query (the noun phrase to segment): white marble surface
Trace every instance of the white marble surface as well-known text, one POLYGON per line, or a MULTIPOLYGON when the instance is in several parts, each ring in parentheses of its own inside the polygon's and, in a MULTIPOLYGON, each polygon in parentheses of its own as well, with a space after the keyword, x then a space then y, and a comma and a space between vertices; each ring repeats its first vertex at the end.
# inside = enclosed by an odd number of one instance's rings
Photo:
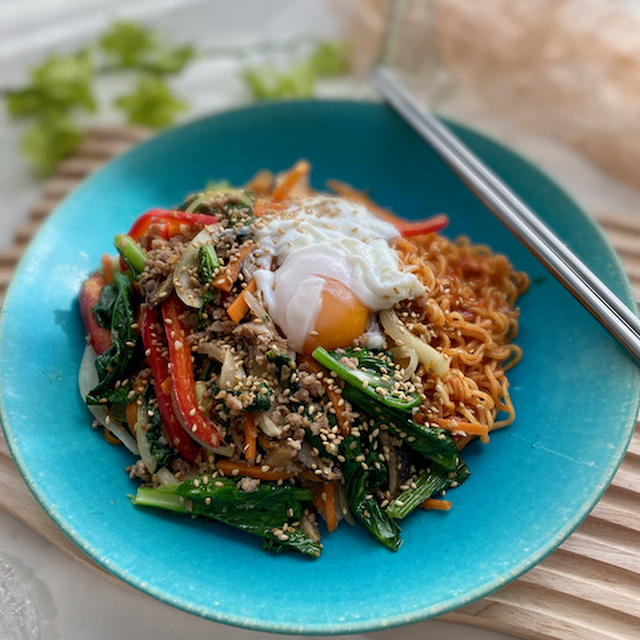
MULTIPOLYGON (((27 67, 49 49, 72 49, 104 28, 114 15, 142 18, 173 33, 177 39, 194 38, 207 45, 251 44, 263 39, 286 40, 315 34, 332 36, 338 29, 334 15, 323 2, 283 0, 192 1, 166 0, 31 0, 25 1, 6 0, 0 4, 0 85, 20 83, 27 67)), ((127 591, 80 565, 6 513, 0 512, 0 568, 12 566, 32 599, 39 622, 38 635, 7 636, 7 640, 93 639, 132 638, 139 640, 167 640, 175 638, 222 638, 234 640, 255 640, 275 636, 231 628, 191 616, 137 593, 127 591)), ((584 206, 633 213, 638 203, 638 194, 603 175, 571 152, 549 141, 534 139, 504 127, 502 134, 549 170, 584 206)), ((16 151, 22 127, 10 122, 3 110, 0 116, 0 225, 0 247, 10 243, 13 232, 26 217, 29 205, 37 199, 39 184, 16 151)), ((210 112, 246 101, 248 97, 238 77, 239 61, 233 58, 218 58, 196 62, 174 84, 178 90, 188 95, 193 108, 190 115, 210 112)), ((496 640, 508 638, 500 634, 438 622, 429 622, 365 636, 371 638, 405 640, 428 638, 435 640, 496 640)), ((321 86, 322 95, 371 95, 366 86, 336 81, 321 86)), ((100 87, 100 97, 105 104, 116 87, 107 83, 100 87)), ((0 637, 7 618, 0 597, 0 637)), ((106 120, 115 118, 107 109, 106 120)))

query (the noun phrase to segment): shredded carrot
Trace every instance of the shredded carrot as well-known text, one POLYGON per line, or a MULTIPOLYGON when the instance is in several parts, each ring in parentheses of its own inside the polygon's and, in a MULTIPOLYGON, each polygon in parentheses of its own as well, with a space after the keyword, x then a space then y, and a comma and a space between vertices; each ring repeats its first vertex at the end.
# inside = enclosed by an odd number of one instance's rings
POLYGON ((343 398, 341 393, 336 386, 332 378, 328 375, 328 371, 312 358, 304 355, 302 358, 311 372, 316 373, 320 372, 324 373, 321 382, 334 410, 340 431, 343 436, 348 436, 350 432, 350 424, 347 413, 345 402, 340 403, 343 398))
POLYGON ((128 427, 132 435, 135 437, 135 425, 137 421, 137 406, 135 401, 126 405, 126 418, 128 427))
POLYGON ((488 426, 479 424, 443 418, 434 418, 431 420, 443 428, 452 431, 462 431, 468 434, 483 436, 488 436, 488 426))
POLYGON ((324 482, 321 486, 314 490, 314 495, 313 504, 325 520, 328 528, 329 532, 335 531, 338 525, 337 515, 335 505, 335 487, 333 482, 324 482))
POLYGON ((122 443, 119 439, 112 435, 110 431, 106 428, 104 428, 103 431, 103 435, 105 439, 109 444, 117 446, 122 444, 122 443))
POLYGON ((305 160, 299 160, 289 172, 284 177, 274 190, 272 196, 272 200, 275 202, 279 202, 285 199, 289 194, 298 181, 308 174, 310 170, 310 164, 305 160))
POLYGON ((334 532, 338 525, 335 504, 335 488, 334 483, 328 482, 324 484, 323 491, 326 495, 325 502, 326 517, 327 527, 330 532, 334 532))
POLYGON ((233 322, 237 324, 241 321, 248 311, 249 307, 245 298, 245 292, 254 293, 257 288, 257 284, 255 278, 253 278, 246 287, 232 302, 227 309, 227 313, 233 322))
POLYGON ((216 278, 213 282, 214 286, 219 289, 226 292, 231 290, 240 273, 244 260, 248 257, 255 247, 255 243, 250 239, 240 247, 233 261, 229 262, 223 270, 221 275, 216 278))
POLYGON ((287 203, 277 202, 273 202, 269 200, 265 199, 258 199, 255 203, 253 209, 254 214, 256 217, 260 217, 271 211, 279 211, 283 210, 287 207, 287 203))
POLYGON ((433 509, 447 511, 451 509, 452 503, 447 500, 429 498, 420 504, 420 507, 427 510, 433 509))
POLYGON ((306 469, 298 474, 300 478, 306 481, 314 483, 322 482, 322 479, 320 478, 309 469, 306 469))
POLYGON ((225 459, 221 459, 216 462, 216 468, 227 476, 249 477, 267 481, 285 480, 294 477, 295 473, 290 471, 278 470, 261 466, 253 466, 246 463, 225 459))
POLYGON ((257 430, 255 422, 255 417, 253 413, 247 413, 244 418, 244 426, 245 448, 244 453, 247 460, 251 461, 255 460, 257 450, 257 446, 256 442, 257 438, 257 430))
POLYGON ((362 204, 374 214, 397 227, 404 225, 407 221, 395 215, 388 209, 379 206, 363 192, 358 190, 346 183, 333 179, 327 181, 327 186, 338 195, 357 203, 362 204))
POLYGON ((104 284, 110 284, 113 280, 113 272, 111 258, 108 254, 104 254, 101 259, 103 271, 104 284))

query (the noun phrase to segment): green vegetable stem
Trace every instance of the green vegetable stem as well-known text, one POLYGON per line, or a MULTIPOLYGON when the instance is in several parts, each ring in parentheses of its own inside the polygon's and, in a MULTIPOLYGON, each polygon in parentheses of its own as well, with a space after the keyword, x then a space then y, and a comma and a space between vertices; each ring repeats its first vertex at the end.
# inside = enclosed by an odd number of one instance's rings
POLYGON ((302 516, 303 504, 311 501, 313 497, 311 491, 291 486, 278 486, 273 483, 263 483, 254 491, 243 491, 238 488, 236 481, 228 478, 202 476, 182 483, 166 484, 156 489, 140 488, 132 501, 134 505, 157 507, 180 513, 196 515, 221 522, 262 538, 265 546, 270 550, 277 552, 287 549, 296 551, 314 558, 320 555, 323 546, 303 532, 297 524, 302 516))

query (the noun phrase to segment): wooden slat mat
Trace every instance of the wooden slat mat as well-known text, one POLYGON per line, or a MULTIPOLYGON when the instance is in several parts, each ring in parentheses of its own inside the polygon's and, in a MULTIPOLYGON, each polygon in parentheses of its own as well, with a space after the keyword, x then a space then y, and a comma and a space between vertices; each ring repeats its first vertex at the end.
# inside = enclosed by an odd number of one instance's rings
MULTIPOLYGON (((609 489, 585 521, 558 550, 522 577, 490 596, 442 618, 446 620, 492 629, 527 639, 570 640, 638 640, 640 636, 640 430, 637 426, 628 452, 609 489)), ((0 252, 0 298, 4 295, 18 259, 43 220, 63 197, 81 180, 108 159, 147 137, 147 131, 131 129, 94 128, 74 155, 61 164, 55 176, 44 185, 41 200, 33 207, 29 220, 17 231, 13 246, 0 252)), ((76 559, 95 570, 104 572, 81 552, 53 523, 32 496, 16 469, 0 432, 0 506, 76 559)), ((612 213, 594 213, 617 251, 630 278, 636 297, 640 298, 640 220, 612 213)))

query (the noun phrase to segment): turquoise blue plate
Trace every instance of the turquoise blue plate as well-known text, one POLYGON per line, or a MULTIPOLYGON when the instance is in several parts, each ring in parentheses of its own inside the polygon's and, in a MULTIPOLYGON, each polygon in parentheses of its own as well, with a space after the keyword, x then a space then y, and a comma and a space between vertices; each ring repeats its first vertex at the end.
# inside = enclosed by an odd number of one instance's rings
MULTIPOLYGON (((460 607, 506 584, 546 556, 580 523, 604 491, 623 457, 638 409, 638 369, 621 348, 468 191, 428 147, 387 107, 366 103, 310 101, 251 107, 210 117, 164 133, 108 164, 69 195, 34 239, 19 267, 4 304, 0 342, 2 419, 8 444, 30 489, 58 526, 84 551, 107 570, 146 593, 195 614, 242 627, 292 633, 349 633, 410 623, 460 607), (90 426, 92 419, 78 396, 76 378, 85 338, 75 297, 82 281, 112 247, 112 238, 147 208, 171 206, 212 178, 244 183, 258 168, 283 169, 302 156, 312 161, 314 185, 320 189, 331 176, 371 191, 374 199, 408 218, 423 218, 445 210, 451 218, 448 236, 464 234, 503 253, 531 276, 532 286, 522 299, 519 343, 525 352, 522 362, 509 376, 517 418, 513 426, 492 435, 490 446, 474 443, 464 451, 473 477, 450 495, 454 505, 450 512, 418 512, 403 523, 403 545, 395 555, 375 543, 361 529, 344 526, 326 538, 323 556, 315 562, 293 555, 274 556, 260 551, 258 541, 220 525, 132 507, 127 496, 136 489, 123 470, 132 460, 125 448, 109 446, 90 426)), ((548 177, 508 149, 468 129, 455 127, 462 139, 517 192, 634 311, 633 295, 617 258, 596 226, 548 177)))

